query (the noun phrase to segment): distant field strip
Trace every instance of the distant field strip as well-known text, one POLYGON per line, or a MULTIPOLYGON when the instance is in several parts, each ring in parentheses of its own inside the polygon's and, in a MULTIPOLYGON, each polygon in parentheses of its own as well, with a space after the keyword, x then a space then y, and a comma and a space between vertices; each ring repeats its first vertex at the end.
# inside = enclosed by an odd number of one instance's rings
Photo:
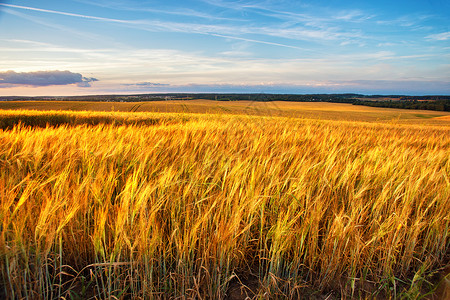
POLYGON ((450 130, 449 126, 302 119, 289 117, 208 114, 28 111, 0 111, 0 211, 0 296, 12 298, 48 299, 53 298, 195 298, 224 299, 243 284, 250 287, 249 295, 267 299, 316 298, 333 295, 337 298, 415 298, 432 290, 436 275, 448 266, 450 246, 450 130))
POLYGON ((73 101, 0 101, 0 110, 20 109, 39 110, 97 111, 136 112, 194 113, 201 114, 228 114, 289 117, 294 118, 352 121, 379 122, 389 122, 394 121, 398 123, 413 124, 430 124, 446 126, 450 126, 448 120, 450 113, 445 112, 380 108, 356 105, 321 102, 284 102, 280 101, 270 102, 244 101, 183 100, 171 100, 169 101, 127 102, 103 102, 73 101))

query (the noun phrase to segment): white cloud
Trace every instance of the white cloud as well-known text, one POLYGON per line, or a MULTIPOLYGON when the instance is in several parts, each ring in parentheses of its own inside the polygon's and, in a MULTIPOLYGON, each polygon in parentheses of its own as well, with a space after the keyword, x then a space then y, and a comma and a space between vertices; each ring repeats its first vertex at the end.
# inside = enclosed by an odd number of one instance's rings
POLYGON ((171 85, 169 84, 158 83, 150 82, 138 82, 136 83, 132 83, 122 84, 125 86, 131 86, 137 88, 144 88, 161 87, 166 87, 171 85))
POLYGON ((428 39, 440 41, 445 41, 450 39, 450 31, 446 32, 435 34, 428 35, 426 38, 428 39))

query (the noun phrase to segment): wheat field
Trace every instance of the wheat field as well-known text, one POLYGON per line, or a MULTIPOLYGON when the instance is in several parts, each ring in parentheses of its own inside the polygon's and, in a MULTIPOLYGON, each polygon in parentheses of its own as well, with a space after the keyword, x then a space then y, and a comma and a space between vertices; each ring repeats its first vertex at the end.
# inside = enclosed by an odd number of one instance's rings
POLYGON ((1 295, 13 299, 180 299, 243 299, 247 297, 261 299, 415 298, 434 291, 438 276, 448 267, 450 243, 450 126, 310 119, 275 116, 175 113, 71 112, 10 110, 0 112, 0 255, 1 295))
POLYGON ((44 112, 51 110, 73 111, 122 112, 147 112, 170 113, 199 114, 209 114, 220 115, 224 114, 241 115, 247 115, 311 119, 387 123, 394 123, 417 125, 429 125, 450 126, 450 112, 439 111, 382 108, 342 103, 274 101, 267 102, 259 101, 219 101, 199 99, 189 100, 181 100, 154 101, 140 102, 125 102, 63 101, 0 101, 0 110, 31 110, 44 112))

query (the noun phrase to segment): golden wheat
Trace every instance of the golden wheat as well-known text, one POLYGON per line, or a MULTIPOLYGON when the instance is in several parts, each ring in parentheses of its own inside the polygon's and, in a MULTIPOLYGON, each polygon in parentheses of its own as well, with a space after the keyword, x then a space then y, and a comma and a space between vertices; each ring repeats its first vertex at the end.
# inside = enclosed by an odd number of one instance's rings
POLYGON ((262 297, 307 297, 334 289, 343 297, 416 295, 426 289, 428 277, 445 265, 449 250, 450 172, 450 130, 446 127, 421 126, 222 115, 204 115, 42 112, 15 111, 2 114, 17 123, 25 116, 45 119, 48 124, 57 116, 66 118, 60 126, 29 127, 21 123, 0 131, 0 262, 3 293, 10 298, 108 297, 161 298, 224 298, 230 286, 239 280, 244 283, 254 278, 260 283, 257 292, 262 297), (111 119, 120 120, 109 124, 101 124, 111 119))

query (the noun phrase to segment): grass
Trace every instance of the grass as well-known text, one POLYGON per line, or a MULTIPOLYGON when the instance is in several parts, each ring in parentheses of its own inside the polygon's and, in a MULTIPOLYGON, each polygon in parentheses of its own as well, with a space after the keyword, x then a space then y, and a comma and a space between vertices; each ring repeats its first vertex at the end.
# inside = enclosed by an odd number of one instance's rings
POLYGON ((251 294, 260 298, 317 298, 325 295, 338 298, 380 297, 385 298, 415 298, 433 289, 433 277, 447 266, 449 258, 450 194, 450 127, 443 125, 401 124, 397 122, 353 122, 341 120, 317 120, 276 116, 157 113, 1 111, 0 156, 0 270, 3 295, 10 298, 46 299, 63 297, 67 299, 102 298, 231 298, 232 290, 241 284, 251 286, 251 294))

